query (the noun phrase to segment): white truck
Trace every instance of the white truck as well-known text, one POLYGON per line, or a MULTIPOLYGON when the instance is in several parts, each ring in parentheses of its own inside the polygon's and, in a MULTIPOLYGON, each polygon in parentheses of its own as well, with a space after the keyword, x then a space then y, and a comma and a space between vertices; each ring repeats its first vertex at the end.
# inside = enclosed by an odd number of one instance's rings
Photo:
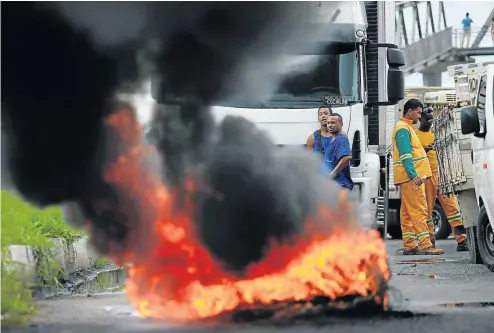
MULTIPOLYGON (((395 38, 395 2, 371 1, 345 1, 338 4, 339 14, 333 24, 328 26, 329 30, 338 31, 346 42, 337 42, 327 39, 318 42, 333 46, 315 54, 309 54, 306 48, 303 53, 291 55, 294 64, 301 61, 306 57, 317 58, 317 65, 308 72, 286 75, 278 85, 278 90, 266 101, 252 100, 224 99, 211 106, 211 111, 217 123, 229 115, 241 116, 255 123, 258 128, 265 130, 277 146, 299 146, 304 149, 308 136, 320 127, 317 115, 318 108, 324 103, 331 105, 333 111, 338 113, 343 117, 344 130, 348 135, 352 151, 351 174, 363 204, 370 205, 370 215, 366 219, 371 227, 383 229, 385 224, 385 200, 378 200, 380 186, 379 182, 380 168, 384 165, 385 157, 391 146, 391 131, 395 121, 396 105, 403 98, 404 88, 404 75, 400 67, 405 66, 405 58, 403 53, 394 42, 395 38), (372 152, 368 144, 369 135, 377 136, 379 148, 372 152)), ((328 6, 335 6, 328 2, 318 2, 322 12, 328 6)), ((160 103, 168 103, 161 96, 152 96, 160 103)), ((279 55, 286 59, 288 55, 279 55)))
POLYGON ((494 172, 492 168, 494 164, 494 131, 488 131, 494 123, 494 64, 488 63, 476 63, 448 66, 448 74, 455 78, 457 101, 456 105, 452 105, 445 108, 439 113, 435 122, 436 144, 440 174, 439 181, 439 191, 446 195, 453 193, 457 195, 469 243, 470 261, 477 264, 484 263, 494 272, 494 172))

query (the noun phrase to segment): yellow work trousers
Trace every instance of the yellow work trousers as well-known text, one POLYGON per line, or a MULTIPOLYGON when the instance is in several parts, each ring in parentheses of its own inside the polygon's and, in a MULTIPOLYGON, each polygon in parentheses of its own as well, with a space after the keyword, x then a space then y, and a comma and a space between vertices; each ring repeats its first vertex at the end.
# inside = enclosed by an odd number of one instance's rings
POLYGON ((427 221, 429 233, 433 236, 434 232, 434 227, 432 217, 432 212, 437 198, 446 215, 452 231, 457 242, 460 243, 466 239, 466 231, 464 227, 461 215, 458 209, 458 203, 456 197, 453 195, 448 197, 438 193, 438 182, 437 175, 432 175, 434 176, 428 179, 425 184, 427 201, 428 211, 428 219, 427 221))
POLYGON ((404 183, 400 184, 401 196, 400 221, 402 233, 402 239, 405 251, 416 249, 422 250, 423 249, 431 248, 432 245, 427 224, 428 215, 427 212, 427 205, 425 189, 425 185, 423 184, 417 188, 414 188, 414 181, 409 181, 404 183))

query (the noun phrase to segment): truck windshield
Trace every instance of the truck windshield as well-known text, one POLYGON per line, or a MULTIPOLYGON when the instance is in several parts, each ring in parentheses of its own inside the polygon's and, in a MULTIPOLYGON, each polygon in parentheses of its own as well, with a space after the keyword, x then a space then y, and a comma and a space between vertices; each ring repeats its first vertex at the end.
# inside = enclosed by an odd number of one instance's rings
POLYGON ((358 67, 357 51, 352 51, 347 53, 339 54, 301 55, 293 55, 293 64, 310 62, 314 64, 305 71, 293 71, 282 78, 276 91, 269 100, 264 102, 233 99, 224 99, 213 104, 219 106, 224 106, 244 108, 310 108, 320 104, 323 98, 330 98, 334 100, 333 104, 338 104, 338 101, 345 101, 341 103, 356 102, 360 101, 359 90, 358 67))

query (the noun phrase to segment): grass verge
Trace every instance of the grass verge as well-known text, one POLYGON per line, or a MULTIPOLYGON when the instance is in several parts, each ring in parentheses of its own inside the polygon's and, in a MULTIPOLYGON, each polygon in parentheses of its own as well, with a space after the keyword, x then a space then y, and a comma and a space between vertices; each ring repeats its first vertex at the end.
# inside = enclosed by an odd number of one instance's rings
POLYGON ((33 311, 32 296, 28 285, 22 282, 20 277, 15 268, 19 263, 13 262, 10 255, 9 246, 14 245, 24 245, 33 247, 36 254, 41 283, 47 282, 47 276, 43 276, 45 272, 57 272, 58 268, 51 258, 43 256, 47 249, 53 245, 49 238, 61 238, 71 242, 84 236, 83 232, 75 230, 66 225, 63 219, 62 212, 59 207, 51 207, 41 210, 26 203, 12 193, 2 190, 1 195, 1 293, 1 303, 2 325, 15 325, 24 323, 33 311))

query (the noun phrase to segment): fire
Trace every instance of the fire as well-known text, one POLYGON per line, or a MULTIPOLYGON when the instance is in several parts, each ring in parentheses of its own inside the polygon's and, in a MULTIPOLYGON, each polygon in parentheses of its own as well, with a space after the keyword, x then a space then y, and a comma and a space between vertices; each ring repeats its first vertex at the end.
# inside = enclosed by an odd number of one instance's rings
MULTIPOLYGON (((350 220, 352 207, 342 194, 337 211, 321 206, 317 215, 308 218, 304 235, 283 244, 272 243, 264 260, 248 267, 243 278, 227 273, 198 240, 192 215, 193 205, 188 199, 181 207, 176 204, 176 197, 153 173, 142 171, 140 161, 146 153, 140 142, 141 136, 140 128, 129 109, 124 108, 108 118, 107 125, 117 132, 127 145, 124 153, 114 162, 106 166, 104 173, 105 180, 127 195, 147 203, 153 209, 148 218, 128 237, 129 241, 139 239, 147 240, 138 242, 140 247, 146 244, 145 248, 134 249, 125 255, 129 276, 126 289, 128 298, 144 317, 180 321, 209 318, 242 307, 268 305, 275 302, 309 300, 317 296, 326 296, 333 300, 350 295, 371 296, 386 309, 385 287, 390 276, 384 243, 377 232, 355 227, 333 229, 328 236, 316 232, 315 224, 330 220, 350 220)), ((199 188, 199 183, 189 178, 185 187, 189 194, 199 188)), ((122 264, 124 259, 115 256, 115 262, 122 264)))

